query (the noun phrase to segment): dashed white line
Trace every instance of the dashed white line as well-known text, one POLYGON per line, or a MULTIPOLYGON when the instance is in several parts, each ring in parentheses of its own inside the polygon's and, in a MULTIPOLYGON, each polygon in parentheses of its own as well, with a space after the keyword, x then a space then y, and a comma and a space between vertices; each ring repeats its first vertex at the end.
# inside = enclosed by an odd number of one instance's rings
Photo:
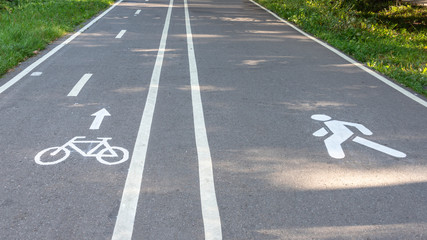
POLYGON ((78 95, 84 86, 87 82, 92 76, 92 74, 88 73, 86 74, 84 74, 81 79, 80 79, 69 93, 67 96, 71 96, 73 97, 78 96, 78 95))
POLYGON ((126 181, 116 222, 112 238, 112 240, 130 240, 132 236, 137 206, 140 193, 141 185, 147 150, 151 128, 155 107, 160 77, 163 61, 170 22, 173 4, 173 0, 170 0, 167 14, 156 60, 152 75, 148 94, 141 121, 130 164, 126 181))
POLYGON ((42 72, 34 72, 30 75, 33 76, 41 76, 42 74, 42 72))
POLYGON ((85 31, 114 8, 124 0, 119 0, 113 5, 108 9, 101 14, 90 22, 85 26, 75 33, 65 41, 50 51, 48 53, 26 68, 21 72, 6 83, 0 87, 0 94, 2 93, 19 81, 34 69, 54 54, 58 51, 63 47, 69 43, 83 32, 85 31))
POLYGON ((141 10, 137 10, 134 15, 135 15, 135 16, 140 14, 141 10))
POLYGON ((121 30, 117 35, 115 38, 118 39, 122 38, 124 34, 125 34, 127 30, 121 30))
POLYGON ((191 25, 188 10, 187 0, 184 0, 184 5, 187 39, 188 56, 189 62, 192 100, 195 135, 199 167, 199 176, 200 190, 202 213, 204 226, 205 240, 221 240, 222 238, 221 222, 218 207, 214 184, 213 169, 211 155, 207 136, 200 90, 197 67, 191 29, 191 25))

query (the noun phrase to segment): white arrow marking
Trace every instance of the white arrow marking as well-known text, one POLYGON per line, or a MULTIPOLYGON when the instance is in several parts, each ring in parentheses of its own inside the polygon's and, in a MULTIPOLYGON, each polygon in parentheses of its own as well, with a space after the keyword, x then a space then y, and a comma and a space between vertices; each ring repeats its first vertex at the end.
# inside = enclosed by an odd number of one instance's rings
POLYGON ((99 129, 100 126, 105 116, 111 116, 109 112, 104 108, 97 112, 91 115, 91 116, 95 116, 95 118, 91 126, 90 125, 90 130, 95 130, 99 129))

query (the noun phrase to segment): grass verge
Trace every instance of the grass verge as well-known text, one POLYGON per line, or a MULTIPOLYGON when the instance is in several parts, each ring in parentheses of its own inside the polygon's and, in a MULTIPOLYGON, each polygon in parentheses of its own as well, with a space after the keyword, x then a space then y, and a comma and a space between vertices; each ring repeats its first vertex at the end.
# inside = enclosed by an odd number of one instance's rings
POLYGON ((283 18, 295 23, 307 32, 325 41, 361 62, 421 94, 427 97, 427 7, 405 6, 388 5, 384 8, 373 10, 359 8, 354 2, 358 1, 338 0, 255 0, 283 18))
POLYGON ((112 4, 115 0, 0 0, 0 77, 9 70, 46 47, 47 44, 69 32, 73 31, 75 27, 87 20, 100 11, 106 8, 112 4))

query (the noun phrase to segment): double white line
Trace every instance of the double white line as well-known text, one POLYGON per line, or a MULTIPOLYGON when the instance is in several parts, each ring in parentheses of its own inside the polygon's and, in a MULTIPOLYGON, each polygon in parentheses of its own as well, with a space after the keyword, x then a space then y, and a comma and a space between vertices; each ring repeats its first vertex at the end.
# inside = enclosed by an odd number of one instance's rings
MULTIPOLYGON (((112 240, 130 240, 132 236, 137 206, 140 193, 142 179, 151 128, 155 107, 160 77, 170 22, 173 5, 173 0, 170 0, 156 61, 151 80, 149 90, 132 157, 125 185, 113 235, 112 240)), ((197 67, 194 50, 187 1, 184 0, 185 8, 185 15, 190 73, 192 101, 196 144, 198 156, 201 203, 205 236, 205 240, 221 240, 222 236, 221 225, 214 184, 212 162, 207 136, 199 85, 197 67)))

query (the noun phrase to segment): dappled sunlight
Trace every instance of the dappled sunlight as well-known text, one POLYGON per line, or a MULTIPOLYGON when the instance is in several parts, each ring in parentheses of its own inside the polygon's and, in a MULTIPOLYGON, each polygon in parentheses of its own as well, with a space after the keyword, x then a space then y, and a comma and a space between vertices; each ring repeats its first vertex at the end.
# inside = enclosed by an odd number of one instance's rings
POLYGON ((300 102, 286 102, 278 103, 284 105, 289 109, 294 110, 305 111, 309 111, 318 110, 324 108, 332 108, 330 107, 339 108, 344 108, 356 106, 358 105, 354 104, 350 104, 341 102, 325 101, 317 101, 313 102, 304 101, 300 102))
MULTIPOLYGON (((228 37, 224 35, 208 34, 192 34, 192 37, 195 38, 223 38, 228 37)), ((172 37, 187 38, 187 35, 185 34, 176 34, 172 35, 169 35, 172 37)))
POLYGON ((277 167, 283 164, 285 157, 285 153, 284 149, 262 148, 242 150, 229 150, 223 152, 227 155, 227 159, 217 164, 220 168, 235 173, 252 174, 256 175, 255 178, 259 178, 262 180, 277 169, 277 167), (241 159, 245 160, 244 167, 232 159, 241 159))
POLYGON ((240 63, 235 64, 238 66, 249 67, 260 67, 276 65, 284 65, 288 64, 295 59, 299 59, 301 57, 291 56, 275 56, 271 55, 267 56, 261 55, 257 55, 259 56, 255 56, 260 59, 249 59, 239 60, 240 63))
POLYGON ((318 239, 369 239, 372 237, 372 233, 375 232, 375 238, 387 239, 391 236, 400 236, 404 235, 406 239, 419 239, 419 233, 424 232, 427 227, 427 223, 407 223, 405 224, 393 224, 371 225, 341 226, 310 227, 288 228, 258 230, 257 232, 261 234, 273 237, 276 239, 290 239, 295 240, 318 239))
POLYGON ((268 61, 266 60, 244 60, 242 63, 242 65, 256 66, 260 64, 265 63, 268 61))
POLYGON ((107 32, 99 32, 95 33, 81 33, 81 36, 83 37, 78 38, 68 44, 73 45, 90 48, 99 47, 104 47, 108 46, 109 43, 107 42, 100 43, 100 41, 95 41, 94 43, 94 39, 105 38, 113 37, 115 35, 107 32))
MULTIPOLYGON (((129 50, 134 53, 139 53, 139 56, 144 57, 156 57, 158 53, 159 49, 144 49, 134 48, 129 50)), ((172 53, 177 51, 177 49, 165 49, 164 52, 167 53, 172 53)), ((167 56, 172 56, 170 55, 169 55, 167 56)))
POLYGON ((365 85, 351 85, 343 87, 343 89, 354 90, 359 90, 368 89, 366 88, 371 89, 375 89, 379 87, 377 86, 367 85, 367 84, 365 85))
POLYGON ((347 63, 349 64, 332 64, 320 65, 320 67, 324 68, 324 70, 333 72, 348 73, 359 73, 364 72, 364 71, 353 64, 351 63, 347 63))
MULTIPOLYGON (((80 36, 91 37, 102 37, 108 35, 113 35, 113 34, 105 32, 101 32, 91 33, 84 32, 80 34, 82 35, 80 36)), ((74 40, 75 43, 78 40, 74 40)))
POLYGON ((98 103, 84 103, 86 104, 80 103, 75 103, 73 104, 60 104, 60 106, 63 106, 71 108, 78 108, 90 106, 98 106, 102 104, 98 103))
MULTIPOLYGON (((160 49, 136 49, 134 48, 129 51, 134 52, 143 52, 156 53, 156 55, 159 50, 160 49)), ((164 52, 172 52, 177 51, 176 49, 165 49, 164 52)))
POLYGON ((119 6, 126 7, 124 6, 129 7, 136 7, 141 8, 139 7, 144 7, 148 4, 144 3, 138 2, 123 2, 119 4, 121 5, 119 6))
POLYGON ((143 92, 147 90, 147 88, 141 87, 124 87, 122 88, 121 88, 113 90, 111 91, 114 92, 124 94, 138 93, 143 92))
POLYGON ((218 9, 232 9, 241 8, 241 6, 240 5, 236 5, 226 4, 228 5, 220 4, 211 4, 195 3, 191 3, 190 1, 189 6, 189 8, 194 9, 201 8, 218 9))
MULTIPOLYGON (((207 92, 224 91, 233 91, 236 89, 232 88, 228 88, 218 87, 211 85, 203 85, 205 86, 200 86, 199 89, 201 91, 207 92)), ((186 85, 178 88, 179 90, 186 91, 191 91, 191 85, 186 85)))
POLYGON ((288 39, 292 39, 299 40, 304 42, 308 42, 310 43, 313 41, 305 36, 301 35, 283 35, 283 38, 288 39))
POLYGON ((162 194, 173 193, 177 191, 176 187, 174 185, 176 184, 170 184, 169 181, 163 181, 161 185, 162 185, 162 187, 154 186, 147 185, 143 187, 140 191, 140 193, 145 195, 156 194, 162 194), (169 186, 164 186, 166 185, 171 185, 169 186))
POLYGON ((223 21, 234 22, 261 22, 261 20, 253 18, 243 17, 234 17, 236 18, 228 17, 220 17, 219 19, 223 21))
MULTIPOLYGON (((167 8, 170 6, 167 4, 154 3, 148 2, 139 3, 137 2, 123 2, 119 5, 124 6, 137 7, 141 8, 144 7, 152 7, 163 8, 167 8)), ((174 8, 176 8, 175 5, 174 8)))
POLYGON ((256 25, 261 26, 284 26, 284 23, 275 21, 276 22, 273 22, 259 23, 256 25))
POLYGON ((263 34, 283 34, 292 33, 289 31, 274 31, 258 30, 246 30, 245 33, 263 34))
POLYGON ((249 34, 253 34, 258 36, 271 37, 281 39, 294 39, 309 42, 313 41, 312 40, 303 35, 297 35, 293 32, 289 31, 275 31, 257 30, 245 30, 244 33, 249 34))
POLYGON ((392 186, 416 183, 423 183, 427 182, 427 166, 394 166, 387 168, 359 169, 349 168, 332 164, 322 163, 310 163, 305 160, 301 160, 302 164, 287 166, 286 171, 275 172, 270 174, 267 178, 270 183, 277 187, 284 188, 292 188, 304 190, 330 190, 343 189, 366 188, 392 186))
MULTIPOLYGON (((70 181, 71 180, 77 184, 98 183, 106 183, 113 184, 117 182, 122 181, 124 180, 122 175, 117 172, 112 172, 104 170, 110 166, 101 167, 99 165, 97 169, 92 169, 90 175, 78 175, 70 177, 70 181)), ((73 164, 86 164, 85 161, 75 161, 77 162, 73 164)))
POLYGON ((82 47, 92 48, 101 47, 106 47, 109 45, 107 44, 81 44, 82 47))
MULTIPOLYGON (((269 183, 267 184, 281 190, 292 189, 305 191, 308 190, 331 190, 354 189, 382 187, 397 186, 408 184, 427 183, 427 166, 418 164, 414 165, 402 163, 386 166, 365 166, 355 162, 349 166, 343 164, 343 160, 332 162, 322 162, 310 160, 307 158, 301 158, 291 157, 297 153, 290 154, 289 150, 278 148, 253 148, 244 150, 231 150, 224 152, 227 156, 226 160, 218 164, 219 167, 234 174, 243 174, 253 179, 257 179, 269 183), (240 159, 245 160, 239 162, 233 161, 233 159, 240 159)), ((301 149, 301 151, 306 151, 306 149, 301 149)))
MULTIPOLYGON (((397 135, 393 135, 393 140, 400 141, 407 141, 409 140, 421 143, 427 143, 427 135, 423 134, 416 135, 406 134, 401 134, 397 135)), ((386 141, 390 141, 390 137, 388 136, 384 136, 374 135, 376 136, 372 136, 371 138, 378 142, 386 141)), ((420 129, 419 129, 420 133, 424 130, 420 129)), ((411 147, 415 146, 416 145, 412 145, 411 147)), ((408 125, 410 124, 409 122, 408 125)))
POLYGON ((116 16, 112 17, 105 17, 105 19, 117 21, 118 20, 125 19, 129 18, 126 16, 116 16))

